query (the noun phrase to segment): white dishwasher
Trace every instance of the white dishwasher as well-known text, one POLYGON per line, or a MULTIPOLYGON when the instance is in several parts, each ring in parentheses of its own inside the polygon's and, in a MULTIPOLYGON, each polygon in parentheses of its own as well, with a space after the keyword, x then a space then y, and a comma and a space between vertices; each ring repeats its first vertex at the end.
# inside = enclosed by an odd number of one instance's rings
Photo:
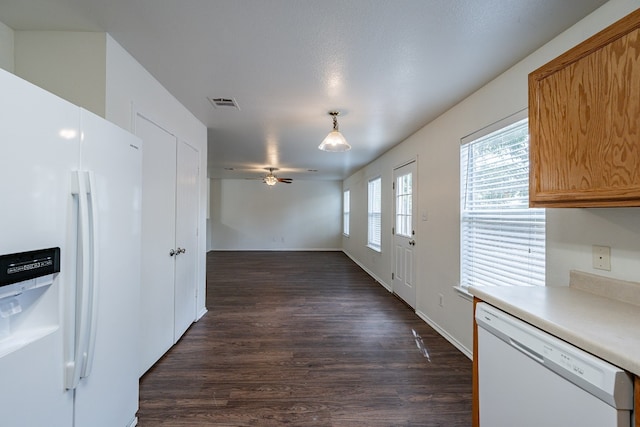
POLYGON ((475 316, 478 327, 478 374, 480 427, 630 427, 633 406, 633 383, 630 375, 623 370, 565 342, 486 303, 477 303, 475 316))

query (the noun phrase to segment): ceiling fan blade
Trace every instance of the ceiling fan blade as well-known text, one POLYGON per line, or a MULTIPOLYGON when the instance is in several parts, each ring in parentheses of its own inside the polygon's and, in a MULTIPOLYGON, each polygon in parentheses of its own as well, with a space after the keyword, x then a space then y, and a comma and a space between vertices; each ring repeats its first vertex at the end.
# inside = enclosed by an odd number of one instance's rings
POLYGON ((290 178, 277 178, 278 182, 285 183, 289 184, 292 183, 292 179, 290 178))

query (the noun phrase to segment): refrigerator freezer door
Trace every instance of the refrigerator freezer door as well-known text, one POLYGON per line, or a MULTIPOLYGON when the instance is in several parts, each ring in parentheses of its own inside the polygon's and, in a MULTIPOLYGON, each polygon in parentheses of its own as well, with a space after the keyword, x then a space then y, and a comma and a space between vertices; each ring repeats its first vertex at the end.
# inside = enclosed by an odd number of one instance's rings
POLYGON ((92 335, 86 348, 83 352, 85 364, 82 369, 82 378, 76 389, 75 427, 98 427, 127 426, 135 417, 138 406, 138 359, 140 290, 141 178, 142 143, 138 138, 82 109, 82 128, 83 132, 81 166, 92 177, 90 202, 97 226, 94 237, 94 266, 96 277, 91 299, 96 303, 90 314, 92 335))
POLYGON ((0 159, 0 194, 2 198, 0 213, 0 253, 5 254, 60 246, 61 254, 61 271, 53 275, 50 285, 26 291, 15 298, 21 306, 21 311, 1 321, 5 323, 8 331, 0 342, 0 377, 3 385, 0 389, 0 425, 9 427, 50 425, 71 426, 73 413, 73 394, 66 391, 64 386, 63 333, 62 321, 66 306, 63 302, 66 290, 75 279, 74 258, 70 256, 75 250, 74 237, 71 232, 73 198, 71 194, 71 171, 77 168, 79 156, 79 108, 7 72, 0 69, 0 129, 2 152, 0 159))

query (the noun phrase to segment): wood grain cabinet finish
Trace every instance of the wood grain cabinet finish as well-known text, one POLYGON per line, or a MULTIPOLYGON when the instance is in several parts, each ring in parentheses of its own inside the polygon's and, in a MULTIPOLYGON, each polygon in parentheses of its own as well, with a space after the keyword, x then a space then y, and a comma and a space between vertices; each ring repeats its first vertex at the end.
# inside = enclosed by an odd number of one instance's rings
POLYGON ((640 206, 640 8, 619 21, 550 62, 529 74, 530 156, 530 207, 579 207, 640 206))

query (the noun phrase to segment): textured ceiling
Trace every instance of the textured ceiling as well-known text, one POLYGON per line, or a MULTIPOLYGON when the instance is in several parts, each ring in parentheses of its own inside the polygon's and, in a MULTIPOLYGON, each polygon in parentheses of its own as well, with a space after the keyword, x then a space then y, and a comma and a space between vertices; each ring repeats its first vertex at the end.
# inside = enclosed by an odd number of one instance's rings
POLYGON ((152 74, 209 129, 209 177, 250 177, 269 166, 281 168, 280 175, 300 179, 342 179, 382 154, 605 2, 604 0, 282 0, 0 0, 0 20, 15 30, 64 30, 107 31, 152 74), (330 110, 340 110, 339 127, 354 149, 346 153, 324 153, 316 147, 331 129, 330 110), (241 109, 215 109, 207 97, 235 98, 241 109))

